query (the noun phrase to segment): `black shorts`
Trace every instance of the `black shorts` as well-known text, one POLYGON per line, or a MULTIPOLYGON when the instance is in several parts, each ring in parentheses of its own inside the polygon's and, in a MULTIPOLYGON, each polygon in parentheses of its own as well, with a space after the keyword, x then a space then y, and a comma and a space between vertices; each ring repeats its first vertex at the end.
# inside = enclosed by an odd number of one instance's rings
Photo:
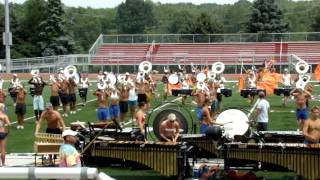
POLYGON ((60 98, 63 105, 67 105, 68 103, 68 94, 61 94, 60 98))
POLYGON ((87 96, 87 94, 88 88, 83 88, 78 90, 79 92, 79 96, 83 98, 87 96))
POLYGON ((120 101, 119 103, 120 109, 120 113, 127 113, 128 111, 128 101, 120 101))
POLYGON ((69 102, 76 102, 76 94, 69 94, 69 102))
POLYGON ((145 94, 138 94, 138 101, 137 99, 138 103, 138 104, 142 102, 147 103, 147 95, 145 94))
POLYGON ((15 109, 15 113, 18 115, 25 115, 26 113, 26 104, 17 103, 15 109))
POLYGON ((46 133, 53 134, 62 134, 62 132, 60 128, 56 128, 50 129, 52 128, 47 128, 46 131, 46 133))
POLYGON ((0 140, 4 140, 8 134, 9 133, 0 132, 0 140))
POLYGON ((55 107, 60 105, 60 101, 59 96, 51 96, 50 98, 50 102, 54 107, 55 105, 55 107))

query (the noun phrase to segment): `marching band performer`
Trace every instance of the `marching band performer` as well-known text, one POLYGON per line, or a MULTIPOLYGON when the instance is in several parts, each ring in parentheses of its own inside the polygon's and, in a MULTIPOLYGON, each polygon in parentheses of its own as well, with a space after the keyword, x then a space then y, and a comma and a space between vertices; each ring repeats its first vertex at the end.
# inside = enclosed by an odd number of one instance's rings
POLYGON ((56 77, 52 77, 51 82, 49 84, 51 91, 50 102, 53 106, 54 111, 55 110, 58 110, 58 108, 60 104, 59 92, 60 88, 60 84, 57 80, 56 77))
MULTIPOLYGON (((254 71, 250 70, 248 70, 247 73, 246 81, 247 83, 247 88, 250 89, 255 89, 257 88, 256 83, 256 77, 254 71)), ((253 93, 249 93, 248 98, 249 96, 249 101, 252 106, 253 103, 255 98, 255 94, 253 93)))
POLYGON ((308 116, 308 99, 312 98, 311 97, 311 94, 310 89, 306 89, 306 90, 294 88, 290 93, 291 95, 295 97, 296 109, 296 115, 298 123, 299 129, 302 130, 305 122, 309 117, 308 116))
POLYGON ((3 89, 3 85, 4 81, 0 75, 0 89, 3 89))
POLYGON ((90 84, 88 80, 88 79, 87 75, 81 74, 80 82, 79 95, 82 100, 82 105, 84 106, 86 105, 87 97, 88 88, 90 84))
POLYGON ((220 75, 222 74, 217 74, 214 80, 214 82, 216 89, 217 106, 216 109, 219 113, 220 112, 223 106, 222 97, 222 95, 221 90, 224 89, 224 85, 226 81, 226 79, 225 78, 220 75))
MULTIPOLYGON (((291 88, 291 74, 290 76, 289 72, 287 68, 285 69, 284 70, 284 74, 282 76, 282 80, 284 88, 291 88)), ((284 93, 283 104, 285 106, 289 105, 288 104, 288 101, 290 94, 288 94, 284 93)))
POLYGON ((134 117, 135 111, 136 113, 136 108, 138 103, 137 102, 138 97, 136 91, 135 85, 132 83, 130 84, 129 85, 128 100, 128 105, 130 110, 131 116, 133 120, 133 122, 135 122, 134 117))
POLYGON ((25 103, 27 93, 23 86, 21 85, 18 86, 17 99, 17 103, 15 109, 15 113, 17 116, 18 126, 17 124, 17 129, 24 129, 24 125, 23 127, 24 121, 24 116, 26 113, 26 101, 25 103))
POLYGON ((68 117, 67 111, 67 107, 69 102, 68 98, 69 82, 67 79, 63 78, 61 83, 60 84, 60 99, 63 106, 63 110, 62 117, 68 117))
POLYGON ((139 110, 136 112, 135 117, 136 121, 135 124, 139 127, 140 131, 140 133, 144 135, 145 138, 145 122, 147 109, 147 105, 146 103, 142 101, 143 102, 139 102, 138 107, 139 105, 139 110))
POLYGON ((14 107, 16 104, 16 98, 17 90, 17 86, 21 83, 17 75, 18 74, 13 74, 13 78, 11 79, 10 84, 9 93, 14 103, 14 107))
POLYGON ((315 106, 311 108, 311 114, 310 118, 306 121, 305 122, 303 128, 303 134, 305 138, 304 144, 315 144, 320 143, 320 108, 319 106, 315 106))
POLYGON ((106 91, 105 92, 105 87, 103 86, 105 82, 103 80, 99 80, 101 81, 99 82, 101 85, 102 86, 98 85, 98 89, 92 94, 96 96, 97 96, 98 106, 97 115, 97 119, 100 121, 106 121, 112 119, 110 118, 109 103, 109 98, 110 94, 106 91))
POLYGON ((119 88, 120 99, 119 103, 120 111, 120 125, 122 129, 124 127, 124 123, 128 110, 128 106, 129 90, 130 90, 128 86, 129 86, 129 83, 126 83, 126 80, 123 84, 122 82, 119 88))
POLYGON ((77 85, 74 79, 73 78, 69 78, 68 88, 69 94, 69 99, 68 97, 70 108, 70 114, 76 114, 76 91, 77 85))
POLYGON ((209 94, 209 98, 211 102, 210 116, 214 119, 216 115, 218 109, 219 103, 218 105, 217 94, 217 87, 213 81, 214 80, 209 80, 208 82, 209 94))
POLYGON ((33 103, 34 113, 36 118, 36 122, 38 122, 41 115, 44 109, 44 102, 42 94, 44 86, 48 84, 47 83, 43 81, 42 77, 39 75, 38 75, 31 78, 28 83, 34 85, 34 94, 35 92, 33 99, 33 103))
POLYGON ((118 90, 114 87, 111 87, 111 91, 110 96, 111 103, 109 108, 110 110, 111 120, 115 121, 119 118, 120 114, 119 100, 120 98, 118 90))
POLYGON ((179 129, 180 131, 180 126, 178 122, 177 121, 176 116, 174 113, 170 113, 167 118, 166 120, 165 120, 160 124, 159 131, 161 138, 162 139, 159 141, 165 142, 171 142, 176 143, 180 135, 179 129))
POLYGON ((222 124, 216 123, 214 119, 212 119, 210 113, 209 108, 210 100, 207 98, 206 98, 203 103, 202 110, 201 108, 201 113, 198 114, 199 121, 200 119, 201 121, 200 132, 201 134, 205 134, 206 130, 209 126, 216 125, 224 125, 222 124))

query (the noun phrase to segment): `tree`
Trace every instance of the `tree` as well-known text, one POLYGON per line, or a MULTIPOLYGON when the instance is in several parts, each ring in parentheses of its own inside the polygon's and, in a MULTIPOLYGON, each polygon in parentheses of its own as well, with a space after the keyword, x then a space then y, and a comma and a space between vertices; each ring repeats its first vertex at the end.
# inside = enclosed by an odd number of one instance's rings
POLYGON ((287 31, 287 27, 288 25, 282 21, 283 17, 283 16, 282 12, 274 2, 274 0, 255 0, 253 6, 251 17, 248 24, 248 31, 252 33, 260 32, 269 33, 278 33, 285 32, 287 31))
POLYGON ((44 56, 48 56, 61 55, 72 53, 74 52, 74 43, 73 41, 67 33, 65 27, 65 22, 63 18, 64 12, 62 8, 62 5, 60 0, 48 0, 47 10, 46 14, 47 14, 46 20, 42 21, 40 24, 40 31, 39 36, 41 39, 39 43, 42 51, 42 55, 44 56))
POLYGON ((319 5, 314 8, 314 12, 315 16, 312 24, 312 30, 315 32, 320 32, 320 5, 319 5))
POLYGON ((170 33, 177 34, 190 34, 194 31, 194 27, 195 17, 188 11, 182 11, 175 13, 170 23, 169 29, 168 29, 170 33))
POLYGON ((223 32, 223 28, 222 24, 215 19, 212 19, 209 15, 205 13, 201 13, 200 16, 198 16, 195 22, 193 33, 196 34, 210 34, 221 33, 223 32))
POLYGON ((24 3, 24 7, 22 20, 21 25, 24 30, 24 36, 23 38, 25 42, 24 44, 25 54, 26 57, 30 57, 41 56, 41 48, 38 42, 40 41, 39 33, 40 31, 40 23, 46 19, 46 9, 47 5, 45 0, 28 0, 24 3))
POLYGON ((116 23, 117 21, 118 27, 118 32, 121 33, 129 33, 133 34, 138 33, 144 33, 146 29, 150 29, 156 22, 155 21, 153 10, 153 5, 150 1, 145 2, 144 0, 126 0, 125 3, 121 3, 117 8, 116 23))

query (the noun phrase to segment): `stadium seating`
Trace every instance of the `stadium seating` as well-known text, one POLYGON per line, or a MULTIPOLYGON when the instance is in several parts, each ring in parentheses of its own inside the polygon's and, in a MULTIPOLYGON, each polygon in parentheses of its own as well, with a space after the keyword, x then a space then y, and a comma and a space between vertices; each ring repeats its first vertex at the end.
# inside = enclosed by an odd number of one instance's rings
MULTIPOLYGON (((254 56, 256 62, 265 61, 268 54, 279 54, 281 50, 283 55, 288 54, 295 54, 310 63, 320 62, 320 54, 318 54, 320 49, 320 43, 304 42, 294 42, 292 43, 283 43, 282 46, 278 43, 236 43, 214 44, 207 44, 203 43, 192 44, 188 43, 182 44, 156 44, 151 55, 151 59, 154 64, 174 64, 176 59, 180 59, 180 64, 188 64, 192 62, 195 64, 210 64, 217 61, 221 61, 227 64, 232 64, 237 63, 241 58, 246 62, 252 62, 254 56)), ((117 64, 136 64, 146 59, 146 54, 151 44, 103 44, 100 48, 91 62, 97 64, 110 64, 108 63, 117 64)), ((285 56, 281 60, 284 62, 288 60, 285 56)))

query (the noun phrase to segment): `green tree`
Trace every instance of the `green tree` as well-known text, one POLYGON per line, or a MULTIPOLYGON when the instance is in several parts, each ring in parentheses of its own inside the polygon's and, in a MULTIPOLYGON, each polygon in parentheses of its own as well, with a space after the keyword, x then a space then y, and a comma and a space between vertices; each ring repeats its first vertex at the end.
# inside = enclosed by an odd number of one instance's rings
POLYGON ((193 33, 194 29, 194 27, 195 17, 188 11, 181 11, 174 14, 172 19, 170 23, 169 30, 170 33, 179 34, 189 34, 193 33))
POLYGON ((132 34, 145 32, 146 29, 149 29, 153 27, 156 22, 155 21, 153 10, 153 6, 151 2, 146 2, 143 0, 126 0, 125 2, 120 4, 117 8, 116 23, 117 21, 118 28, 117 28, 119 33, 132 33, 132 34))
POLYGON ((39 36, 41 39, 39 43, 41 47, 42 53, 43 56, 47 56, 60 55, 69 54, 74 52, 74 43, 70 36, 67 33, 65 27, 65 22, 63 18, 64 13, 61 2, 60 0, 48 0, 47 10, 46 14, 47 14, 46 20, 42 21, 40 24, 40 31, 39 36))
POLYGON ((223 28, 222 24, 215 19, 213 19, 206 13, 201 13, 200 16, 197 17, 195 22, 194 24, 194 28, 193 33, 196 34, 210 34, 221 33, 223 32, 223 28))
POLYGON ((268 33, 277 32, 279 33, 288 31, 287 30, 287 24, 282 21, 283 17, 283 16, 282 12, 274 2, 274 0, 255 0, 253 6, 251 17, 248 23, 248 28, 249 32, 253 33, 260 32, 268 33))
POLYGON ((319 5, 314 8, 314 12, 315 16, 312 24, 312 30, 315 32, 320 32, 320 5, 319 5))

